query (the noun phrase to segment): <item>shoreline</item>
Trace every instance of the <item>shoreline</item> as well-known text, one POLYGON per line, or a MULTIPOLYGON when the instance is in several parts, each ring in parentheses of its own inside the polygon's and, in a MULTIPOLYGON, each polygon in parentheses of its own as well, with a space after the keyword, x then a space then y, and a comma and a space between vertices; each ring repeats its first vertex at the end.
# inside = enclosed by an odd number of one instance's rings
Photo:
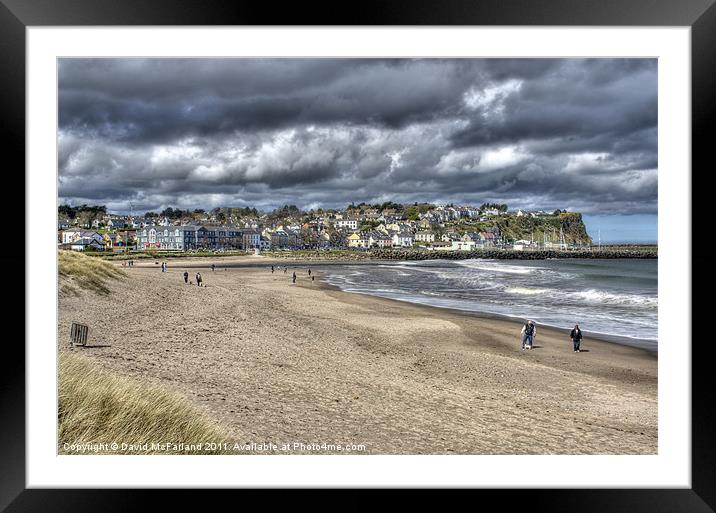
MULTIPOLYGON (((420 303, 375 295, 368 293, 346 291, 319 278, 320 274, 317 274, 318 286, 323 289, 341 296, 348 295, 340 300, 347 302, 351 301, 350 296, 356 295, 402 305, 409 305, 430 315, 439 316, 444 314, 472 319, 481 319, 487 321, 493 321, 502 322, 513 326, 517 334, 521 330, 523 322, 522 318, 500 314, 459 309, 420 303)), ((591 344, 595 343, 625 348, 658 360, 658 351, 653 351, 641 346, 619 343, 610 338, 609 334, 599 334, 583 331, 584 340, 589 340, 591 344)), ((568 339, 570 328, 562 328, 545 324, 538 324, 538 335, 545 332, 556 338, 563 338, 568 339)))
POLYGON ((584 337, 582 354, 573 353, 563 333, 545 327, 538 331, 533 351, 520 351, 519 323, 336 290, 301 271, 296 284, 291 284, 291 273, 274 275, 263 269, 240 268, 203 273, 206 287, 185 285, 182 278, 183 268, 171 265, 167 274, 151 268, 127 269, 127 278, 110 284, 111 294, 60 297, 58 350, 81 351, 99 365, 147 383, 160 383, 174 388, 227 428, 232 437, 244 442, 364 443, 366 454, 657 454, 657 358, 654 353, 584 337), (91 348, 68 348, 67 335, 73 319, 90 325, 91 348))
MULTIPOLYGON (((296 268, 318 266, 363 265, 386 264, 396 263, 396 260, 374 260, 368 259, 352 261, 331 260, 323 261, 316 261, 296 259, 287 261, 283 258, 257 257, 252 255, 245 257, 221 257, 225 260, 215 259, 229 269, 254 268, 261 268, 273 265, 285 265, 296 268)), ((521 317, 504 314, 447 307, 412 301, 408 299, 391 298, 365 292, 346 291, 321 279, 320 283, 327 287, 331 287, 347 294, 358 294, 420 306, 438 309, 466 315, 471 315, 488 319, 502 319, 521 324, 523 320, 521 317)), ((658 340, 634 338, 607 333, 582 331, 584 335, 603 342, 640 349, 649 353, 658 354, 658 340), (652 343, 656 348, 651 348, 652 343)), ((212 262, 207 262, 200 259, 188 259, 180 258, 175 260, 167 259, 161 259, 157 261, 167 261, 173 263, 176 268, 203 269, 210 270, 212 262)), ((548 328, 557 332, 563 330, 568 333, 571 328, 563 328, 548 324, 538 324, 541 329, 548 328)), ((159 263, 145 265, 141 265, 138 267, 158 267, 159 263)), ((222 266, 217 264, 217 269, 222 266)))
MULTIPOLYGON (((343 293, 364 295, 370 297, 410 304, 421 308, 442 310, 453 314, 477 317, 485 319, 502 320, 521 326, 525 320, 520 317, 503 314, 455 308, 416 302, 406 299, 393 298, 371 294, 367 292, 360 292, 346 291, 336 286, 321 280, 321 283, 343 293)), ((640 345, 639 342, 653 342, 648 339, 639 339, 597 332, 591 332, 583 331, 583 336, 595 340, 602 342, 635 349, 654 355, 658 354, 658 348, 653 350, 649 347, 644 345, 640 345)), ((547 329, 553 332, 562 334, 567 337, 571 329, 543 323, 537 324, 539 330, 547 329)))

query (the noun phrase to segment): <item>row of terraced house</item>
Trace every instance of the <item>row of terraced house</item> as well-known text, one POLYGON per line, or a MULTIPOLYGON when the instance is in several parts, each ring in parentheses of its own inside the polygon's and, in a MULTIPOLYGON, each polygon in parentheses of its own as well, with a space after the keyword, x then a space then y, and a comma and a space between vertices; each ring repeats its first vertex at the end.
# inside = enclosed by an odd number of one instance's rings
POLYGON ((152 249, 175 250, 182 251, 200 249, 238 249, 249 250, 262 248, 262 240, 261 235, 257 230, 226 226, 207 226, 186 225, 182 226, 146 226, 136 231, 136 239, 137 249, 144 250, 152 249))

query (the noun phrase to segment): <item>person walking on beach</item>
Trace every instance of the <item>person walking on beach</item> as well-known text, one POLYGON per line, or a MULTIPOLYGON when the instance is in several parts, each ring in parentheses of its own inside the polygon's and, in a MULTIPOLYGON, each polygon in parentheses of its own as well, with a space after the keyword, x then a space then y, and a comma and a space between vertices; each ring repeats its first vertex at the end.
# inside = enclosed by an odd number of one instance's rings
POLYGON ((186 285, 188 283, 188 279, 189 275, 188 271, 185 271, 183 274, 184 280, 186 285))
POLYGON ((574 327, 570 333, 570 337, 573 343, 573 348, 574 352, 580 352, 580 345, 582 337, 582 333, 577 323, 574 327))
POLYGON ((215 264, 212 263, 211 268, 213 273, 215 270, 215 264))
POLYGON ((311 276, 311 270, 309 267, 308 272, 308 276, 311 276))
POLYGON ((274 265, 272 265, 271 268, 271 272, 273 275, 274 271, 274 265))
POLYGON ((536 327, 534 321, 528 320, 524 325, 521 331, 522 337, 522 349, 532 349, 533 341, 536 334, 536 327))
POLYGON ((295 284, 297 276, 296 275, 295 271, 294 270, 292 277, 292 283, 294 283, 295 284))
POLYGON ((284 268, 284 274, 288 273, 287 272, 287 268, 288 269, 286 265, 284 268))
POLYGON ((199 271, 198 273, 197 271, 196 276, 197 285, 200 287, 202 286, 202 278, 199 271))

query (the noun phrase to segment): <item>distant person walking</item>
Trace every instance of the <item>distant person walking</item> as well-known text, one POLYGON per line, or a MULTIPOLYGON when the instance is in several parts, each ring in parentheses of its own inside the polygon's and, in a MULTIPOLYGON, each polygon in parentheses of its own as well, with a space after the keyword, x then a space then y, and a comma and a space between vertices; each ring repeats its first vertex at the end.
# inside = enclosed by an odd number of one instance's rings
POLYGON ((521 331, 522 337, 522 349, 532 349, 533 341, 536 334, 536 327, 534 321, 528 320, 524 325, 521 331))
POLYGON ((311 270, 309 267, 308 271, 308 275, 311 276, 311 270))
POLYGON ((297 276, 296 275, 295 271, 294 270, 292 277, 292 283, 294 283, 295 284, 297 276))
POLYGON ((288 273, 287 272, 287 268, 288 269, 286 265, 284 268, 284 274, 288 273))
POLYGON ((573 344, 573 348, 574 352, 580 352, 580 345, 582 338, 582 332, 577 323, 569 334, 573 344))
POLYGON ((196 276, 197 285, 200 287, 202 286, 202 278, 199 271, 198 273, 197 271, 196 276))
POLYGON ((188 279, 189 275, 188 271, 185 271, 183 274, 184 280, 186 285, 188 283, 188 279))
POLYGON ((211 268, 212 272, 216 271, 215 270, 215 264, 212 263, 211 268))
POLYGON ((273 275, 274 271, 274 265, 272 265, 271 268, 271 272, 273 275))

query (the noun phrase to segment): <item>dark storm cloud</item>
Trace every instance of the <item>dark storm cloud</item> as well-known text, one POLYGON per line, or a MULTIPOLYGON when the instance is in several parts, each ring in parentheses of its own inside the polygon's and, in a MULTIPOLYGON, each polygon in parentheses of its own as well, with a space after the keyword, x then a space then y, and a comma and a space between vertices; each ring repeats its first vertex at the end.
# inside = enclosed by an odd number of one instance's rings
POLYGON ((656 212, 657 191, 657 61, 638 59, 433 59, 428 60, 318 59, 62 59, 59 68, 59 151, 60 195, 63 200, 107 204, 110 209, 126 210, 130 200, 136 209, 154 209, 170 205, 185 208, 243 205, 271 208, 288 202, 302 206, 342 206, 353 201, 426 201, 462 202, 507 201, 513 208, 571 208, 588 212, 656 212))
POLYGON ((62 63, 59 76, 60 92, 59 122, 61 130, 94 135, 112 140, 151 143, 189 136, 210 136, 242 131, 282 128, 299 124, 329 123, 375 124, 396 128, 412 122, 427 121, 439 116, 455 115, 461 92, 478 74, 477 66, 454 66, 441 61, 382 60, 378 61, 312 60, 206 60, 199 64, 178 60, 134 60, 72 60, 62 63))
POLYGON ((592 144, 591 151, 610 151, 623 137, 655 127, 657 123, 657 92, 654 68, 635 65, 601 63, 592 61, 584 64, 567 60, 564 65, 538 80, 523 82, 519 90, 505 98, 500 115, 493 115, 489 105, 481 106, 474 112, 467 127, 455 133, 452 139, 458 146, 471 146, 537 140, 554 140, 554 147, 560 149, 563 141, 600 139, 592 144))

